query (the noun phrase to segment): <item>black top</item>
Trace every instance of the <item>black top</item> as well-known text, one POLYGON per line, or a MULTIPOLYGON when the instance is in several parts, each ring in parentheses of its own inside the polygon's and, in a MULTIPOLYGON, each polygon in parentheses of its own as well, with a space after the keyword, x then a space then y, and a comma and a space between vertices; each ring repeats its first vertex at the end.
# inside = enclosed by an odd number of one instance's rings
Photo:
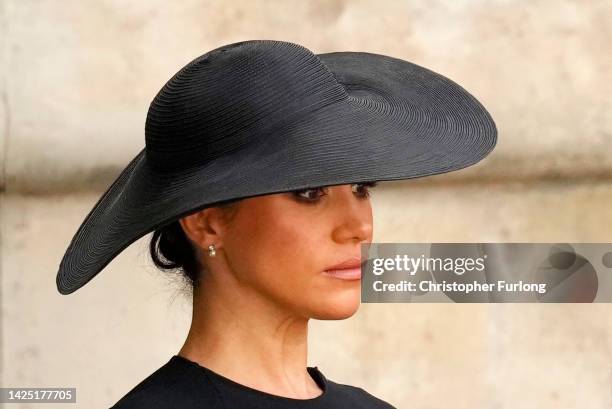
POLYGON ((169 361, 138 384, 116 403, 111 409, 265 409, 397 409, 389 404, 377 398, 360 388, 336 383, 327 379, 316 367, 307 367, 307 371, 323 391, 321 395, 310 399, 298 399, 280 396, 254 389, 236 382, 179 355, 174 355, 169 361))

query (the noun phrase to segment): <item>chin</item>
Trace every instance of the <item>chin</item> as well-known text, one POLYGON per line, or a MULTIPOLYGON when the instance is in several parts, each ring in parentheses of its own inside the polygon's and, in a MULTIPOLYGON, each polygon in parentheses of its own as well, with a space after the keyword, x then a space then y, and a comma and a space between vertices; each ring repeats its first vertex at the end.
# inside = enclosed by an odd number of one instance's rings
POLYGON ((314 306, 315 308, 312 318, 324 320, 336 320, 347 319, 356 313, 360 306, 360 292, 353 294, 345 294, 341 296, 331 297, 327 298, 324 302, 321 298, 318 303, 314 306))

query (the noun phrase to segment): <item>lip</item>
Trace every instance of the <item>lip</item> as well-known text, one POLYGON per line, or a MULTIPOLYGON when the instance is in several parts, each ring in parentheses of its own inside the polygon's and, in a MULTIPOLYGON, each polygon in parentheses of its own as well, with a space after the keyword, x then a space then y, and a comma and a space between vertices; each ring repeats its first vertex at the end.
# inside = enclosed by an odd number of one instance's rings
POLYGON ((325 271, 343 269, 348 269, 360 267, 365 263, 361 261, 361 257, 360 256, 356 257, 354 256, 338 264, 329 267, 325 269, 325 271))
POLYGON ((352 280, 361 279, 361 268, 365 263, 366 259, 362 262, 360 257, 352 257, 338 264, 326 268, 323 272, 326 275, 332 276, 336 278, 347 280, 352 280))

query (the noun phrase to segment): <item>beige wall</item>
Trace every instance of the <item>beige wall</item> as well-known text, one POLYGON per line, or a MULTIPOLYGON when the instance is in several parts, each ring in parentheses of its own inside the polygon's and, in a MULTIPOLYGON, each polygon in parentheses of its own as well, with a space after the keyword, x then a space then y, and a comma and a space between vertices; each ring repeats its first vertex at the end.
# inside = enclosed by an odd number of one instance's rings
MULTIPOLYGON (((358 50, 397 56, 437 71, 460 83, 482 101, 498 123, 499 143, 493 154, 477 166, 463 171, 414 181, 383 183, 374 193, 375 241, 575 242, 612 241, 612 29, 611 2, 413 1, 244 1, 39 1, 7 0, 0 2, 0 74, 1 244, 0 386, 77 386, 78 408, 108 407, 180 348, 189 324, 191 303, 148 262, 146 237, 130 246, 87 286, 67 297, 55 290, 55 273, 68 242, 102 191, 144 144, 144 121, 149 102, 166 80, 192 58, 220 45, 251 38, 281 39, 301 43, 315 52, 358 50)), ((333 380, 360 386, 402 408, 454 407, 459 408, 610 408, 612 404, 612 311, 607 304, 570 305, 492 304, 363 304, 357 314, 346 321, 311 322, 309 362, 333 380)))

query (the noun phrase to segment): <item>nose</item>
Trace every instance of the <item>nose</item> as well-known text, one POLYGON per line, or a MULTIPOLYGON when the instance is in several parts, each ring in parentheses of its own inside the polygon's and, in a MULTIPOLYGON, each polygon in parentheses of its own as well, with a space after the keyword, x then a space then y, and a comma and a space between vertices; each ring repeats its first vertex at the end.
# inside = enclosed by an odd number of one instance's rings
POLYGON ((334 220, 336 221, 332 234, 333 240, 339 243, 353 242, 356 244, 363 242, 370 242, 372 238, 373 226, 371 205, 369 200, 359 198, 353 193, 350 185, 342 185, 343 192, 338 191, 334 196, 336 198, 335 215, 334 220))

